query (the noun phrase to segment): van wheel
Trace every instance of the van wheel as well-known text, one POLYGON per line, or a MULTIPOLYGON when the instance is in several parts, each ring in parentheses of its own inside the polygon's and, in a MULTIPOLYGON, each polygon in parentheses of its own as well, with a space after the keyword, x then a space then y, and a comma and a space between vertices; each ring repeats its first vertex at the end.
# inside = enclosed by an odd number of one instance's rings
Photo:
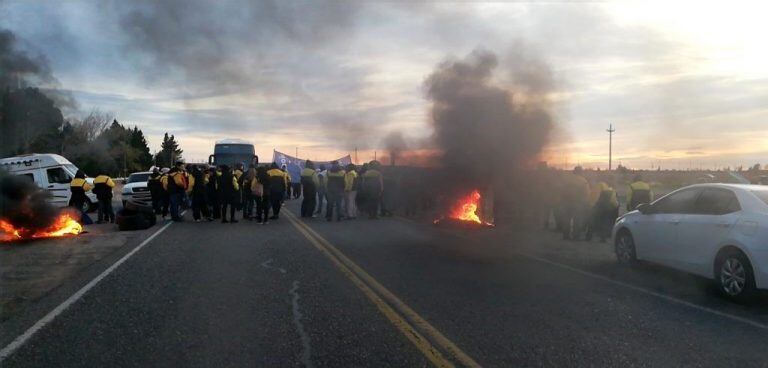
POLYGON ((617 259, 620 264, 627 265, 633 265, 637 262, 635 244, 632 236, 630 232, 625 229, 619 232, 616 238, 615 243, 615 251, 617 259))
POLYGON ((716 259, 715 264, 715 281, 717 285, 719 293, 728 299, 739 302, 749 301, 754 295, 755 291, 755 285, 753 269, 748 259, 741 251, 734 249, 726 249, 721 252, 716 259))

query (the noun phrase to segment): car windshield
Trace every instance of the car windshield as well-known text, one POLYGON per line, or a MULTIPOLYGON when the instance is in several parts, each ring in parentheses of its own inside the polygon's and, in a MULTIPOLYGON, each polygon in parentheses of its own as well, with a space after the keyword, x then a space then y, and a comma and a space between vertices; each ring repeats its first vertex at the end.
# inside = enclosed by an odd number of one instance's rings
POLYGON ((768 1, 507 0, 0 0, 0 367, 768 367, 768 206, 768 140, 768 1), (88 180, 74 177, 78 167, 88 180))
POLYGON ((147 182, 149 179, 149 173, 134 173, 129 176, 127 180, 127 183, 147 182))

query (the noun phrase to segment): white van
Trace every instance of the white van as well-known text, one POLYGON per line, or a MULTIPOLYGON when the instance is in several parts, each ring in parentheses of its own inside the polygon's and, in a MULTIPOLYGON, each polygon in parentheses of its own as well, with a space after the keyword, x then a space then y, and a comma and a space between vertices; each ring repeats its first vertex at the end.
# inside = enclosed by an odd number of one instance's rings
MULTIPOLYGON (((79 169, 64 157, 54 154, 29 154, 19 156, 0 159, 0 169, 7 171, 12 175, 21 176, 26 178, 35 183, 41 188, 50 192, 51 196, 50 200, 53 205, 59 207, 63 207, 69 205, 69 201, 71 196, 70 183, 79 169)), ((86 211, 91 211, 95 209, 97 202, 96 196, 90 191, 86 193, 88 199, 86 211)), ((88 182, 92 184, 92 179, 87 179, 88 182)))

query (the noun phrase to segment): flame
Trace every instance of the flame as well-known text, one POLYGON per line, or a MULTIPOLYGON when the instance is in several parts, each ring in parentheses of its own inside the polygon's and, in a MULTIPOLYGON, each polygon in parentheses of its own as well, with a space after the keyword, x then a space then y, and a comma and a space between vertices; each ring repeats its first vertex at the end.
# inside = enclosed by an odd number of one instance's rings
POLYGON ((82 225, 77 221, 72 213, 66 212, 61 212, 51 225, 41 230, 31 230, 15 226, 10 222, 0 218, 0 241, 9 241, 23 239, 57 237, 61 237, 67 235, 75 235, 80 234, 83 230, 82 225))
POLYGON ((477 211, 481 198, 479 191, 475 190, 465 197, 458 200, 451 210, 449 217, 455 219, 474 222, 479 224, 483 223, 477 213, 477 211))

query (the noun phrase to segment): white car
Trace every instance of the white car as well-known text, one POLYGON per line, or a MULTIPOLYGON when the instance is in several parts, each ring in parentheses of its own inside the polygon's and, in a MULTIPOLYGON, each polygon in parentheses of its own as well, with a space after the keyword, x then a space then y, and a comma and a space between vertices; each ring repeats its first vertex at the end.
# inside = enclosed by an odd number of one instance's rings
POLYGON ((122 203, 124 207, 127 202, 132 199, 141 202, 146 205, 151 206, 151 194, 148 187, 148 182, 151 172, 137 172, 129 175, 122 190, 122 203))
POLYGON ((617 259, 622 263, 631 264, 638 260, 645 260, 713 279, 724 296, 738 300, 748 299, 758 289, 768 289, 768 187, 755 185, 731 184, 698 184, 679 189, 649 204, 643 204, 618 219, 612 231, 617 259))

